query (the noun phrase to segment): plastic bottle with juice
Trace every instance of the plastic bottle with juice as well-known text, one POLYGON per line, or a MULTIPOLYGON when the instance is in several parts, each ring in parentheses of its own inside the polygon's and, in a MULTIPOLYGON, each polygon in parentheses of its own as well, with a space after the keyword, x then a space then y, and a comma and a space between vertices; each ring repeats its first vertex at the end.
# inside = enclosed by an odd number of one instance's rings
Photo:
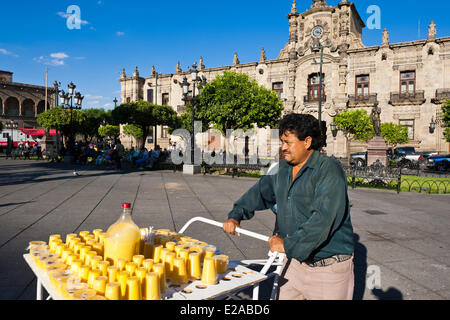
POLYGON ((108 228, 104 241, 104 260, 109 261, 111 265, 117 266, 118 259, 122 258, 128 261, 132 261, 133 256, 139 254, 140 248, 140 241, 141 239, 139 227, 134 222, 131 217, 131 204, 127 203, 122 204, 123 212, 119 220, 108 228))

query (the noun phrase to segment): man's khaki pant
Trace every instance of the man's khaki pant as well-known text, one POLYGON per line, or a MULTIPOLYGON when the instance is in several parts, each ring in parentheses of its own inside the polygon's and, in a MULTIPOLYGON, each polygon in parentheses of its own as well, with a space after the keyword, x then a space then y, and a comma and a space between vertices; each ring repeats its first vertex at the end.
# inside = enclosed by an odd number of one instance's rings
POLYGON ((289 259, 284 262, 283 271, 279 279, 279 284, 280 288, 279 293, 278 300, 352 300, 354 288, 354 268, 353 257, 352 259, 325 267, 311 267, 304 263, 300 263, 297 259, 289 259))

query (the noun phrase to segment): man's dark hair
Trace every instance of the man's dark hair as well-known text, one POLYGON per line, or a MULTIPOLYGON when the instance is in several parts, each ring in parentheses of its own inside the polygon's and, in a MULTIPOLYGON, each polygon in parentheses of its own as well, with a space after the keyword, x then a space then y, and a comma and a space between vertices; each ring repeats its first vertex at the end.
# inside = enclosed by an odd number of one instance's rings
POLYGON ((311 137, 312 139, 311 149, 316 150, 320 150, 324 146, 326 146, 325 140, 326 138, 326 124, 322 126, 325 132, 321 135, 319 127, 319 122, 314 116, 305 114, 290 114, 282 118, 279 124, 279 129, 280 137, 284 134, 288 132, 296 135, 296 136, 300 141, 304 141, 307 137, 311 137))

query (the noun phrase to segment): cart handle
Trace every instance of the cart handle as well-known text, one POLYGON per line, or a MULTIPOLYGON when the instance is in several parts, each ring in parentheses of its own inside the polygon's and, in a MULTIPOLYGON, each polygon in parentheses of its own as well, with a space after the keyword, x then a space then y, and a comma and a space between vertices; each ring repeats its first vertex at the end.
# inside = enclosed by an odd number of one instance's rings
MULTIPOLYGON (((223 223, 222 223, 202 217, 195 217, 187 222, 179 232, 181 234, 183 234, 190 225, 195 222, 199 221, 222 228, 223 228, 223 223)), ((236 228, 236 232, 267 242, 269 241, 269 237, 250 231, 239 228, 236 228)))

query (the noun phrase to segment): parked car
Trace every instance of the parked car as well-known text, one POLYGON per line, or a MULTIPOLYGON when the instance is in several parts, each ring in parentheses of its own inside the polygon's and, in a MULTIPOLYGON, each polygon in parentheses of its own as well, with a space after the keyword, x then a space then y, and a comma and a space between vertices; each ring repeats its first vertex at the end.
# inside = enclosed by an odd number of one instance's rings
POLYGON ((428 151, 424 152, 420 152, 420 153, 425 161, 427 159, 430 157, 435 156, 439 156, 440 154, 439 152, 435 151, 428 151))
MULTIPOLYGON (((420 165, 424 158, 421 154, 416 152, 414 147, 399 147, 401 148, 389 149, 386 151, 388 160, 394 161, 400 166, 412 169, 420 165)), ((350 163, 355 165, 358 167, 363 167, 367 166, 367 152, 361 152, 359 153, 355 153, 351 155, 350 163)))
POLYGON ((448 155, 442 155, 429 157, 427 161, 427 167, 428 169, 442 172, 449 171, 450 169, 450 154, 446 154, 448 155))

